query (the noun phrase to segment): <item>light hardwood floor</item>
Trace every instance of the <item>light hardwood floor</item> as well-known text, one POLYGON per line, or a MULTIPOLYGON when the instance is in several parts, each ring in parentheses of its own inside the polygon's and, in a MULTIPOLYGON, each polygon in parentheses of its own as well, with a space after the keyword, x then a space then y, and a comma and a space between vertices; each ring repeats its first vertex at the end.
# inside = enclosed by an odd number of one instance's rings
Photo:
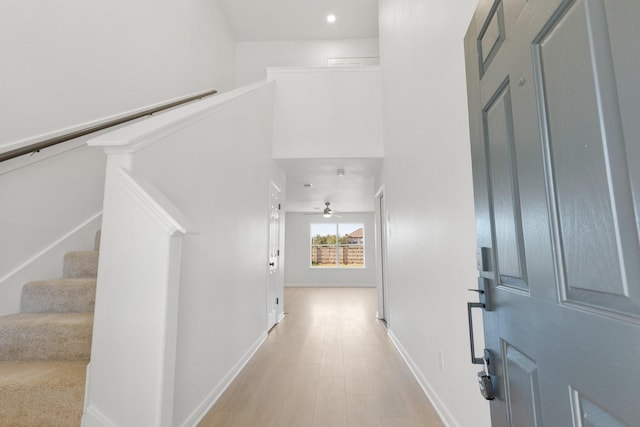
POLYGON ((365 427, 444 426, 387 335, 385 327, 375 318, 376 304, 376 290, 369 288, 285 288, 285 318, 271 332, 261 348, 225 392, 199 425, 201 427, 269 427, 319 427, 360 426, 365 427))

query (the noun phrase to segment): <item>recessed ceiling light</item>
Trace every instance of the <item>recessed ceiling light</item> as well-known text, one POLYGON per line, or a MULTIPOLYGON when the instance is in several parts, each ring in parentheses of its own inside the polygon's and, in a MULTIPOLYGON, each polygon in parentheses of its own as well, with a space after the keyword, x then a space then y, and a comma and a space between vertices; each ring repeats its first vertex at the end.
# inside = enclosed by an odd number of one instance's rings
POLYGON ((336 16, 332 14, 329 14, 326 19, 330 23, 334 23, 336 20, 336 16))

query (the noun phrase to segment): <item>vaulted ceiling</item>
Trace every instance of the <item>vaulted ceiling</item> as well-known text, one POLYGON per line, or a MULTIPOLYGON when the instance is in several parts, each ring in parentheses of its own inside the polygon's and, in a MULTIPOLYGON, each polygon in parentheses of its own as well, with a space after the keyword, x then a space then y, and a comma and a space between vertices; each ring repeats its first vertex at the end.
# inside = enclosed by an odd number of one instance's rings
MULTIPOLYGON (((378 0, 218 0, 237 41, 271 41, 326 40, 368 38, 378 38, 378 0), (329 23, 326 18, 330 13, 336 16, 335 23, 329 23)), ((374 208, 374 179, 381 167, 382 159, 292 159, 278 161, 287 177, 287 212, 320 212, 328 200, 334 210, 345 212, 372 212, 374 208), (337 176, 337 169, 344 169, 344 176, 337 176), (303 185, 312 184, 312 189, 303 185)))
POLYGON ((378 38, 378 0, 218 0, 237 41, 308 40, 325 39, 378 38), (336 15, 336 21, 330 25, 325 18, 330 14, 336 15))

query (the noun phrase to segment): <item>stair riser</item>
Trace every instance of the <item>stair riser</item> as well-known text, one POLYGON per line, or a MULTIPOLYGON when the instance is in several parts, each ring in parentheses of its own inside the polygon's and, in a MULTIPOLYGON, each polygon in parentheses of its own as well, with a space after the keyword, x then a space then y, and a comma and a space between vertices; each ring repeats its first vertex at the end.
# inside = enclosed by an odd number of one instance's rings
POLYGON ((93 323, 90 314, 81 319, 79 314, 73 319, 53 322, 46 324, 34 324, 30 322, 13 322, 0 325, 0 361, 27 360, 86 360, 90 359, 91 339, 93 323))
POLYGON ((82 251, 80 252, 70 252, 65 255, 64 259, 63 276, 67 278, 97 277, 98 261, 98 251, 82 251))
POLYGON ((68 283, 56 281, 44 282, 33 282, 24 286, 22 291, 21 306, 21 312, 26 313, 67 312, 93 312, 95 303, 95 291, 96 289, 95 280, 89 279, 75 283, 68 283))

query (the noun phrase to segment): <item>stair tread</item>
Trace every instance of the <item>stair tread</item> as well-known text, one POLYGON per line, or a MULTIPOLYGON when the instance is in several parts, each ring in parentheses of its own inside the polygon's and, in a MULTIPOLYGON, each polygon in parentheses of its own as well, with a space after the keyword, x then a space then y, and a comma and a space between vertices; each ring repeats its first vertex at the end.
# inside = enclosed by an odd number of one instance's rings
POLYGON ((0 316, 0 324, 3 327, 14 325, 34 326, 58 324, 75 324, 88 322, 93 323, 93 313, 78 313, 72 312, 70 313, 22 313, 0 316))
POLYGON ((63 285, 61 284, 77 285, 89 283, 95 284, 97 279, 94 277, 87 277, 75 278, 69 277, 67 278, 48 279, 42 280, 33 281, 24 286, 28 286, 33 284, 42 285, 63 285))
POLYGON ((12 427, 79 425, 82 417, 85 378, 87 361, 38 361, 36 362, 0 362, 0 420, 10 423, 12 427))

